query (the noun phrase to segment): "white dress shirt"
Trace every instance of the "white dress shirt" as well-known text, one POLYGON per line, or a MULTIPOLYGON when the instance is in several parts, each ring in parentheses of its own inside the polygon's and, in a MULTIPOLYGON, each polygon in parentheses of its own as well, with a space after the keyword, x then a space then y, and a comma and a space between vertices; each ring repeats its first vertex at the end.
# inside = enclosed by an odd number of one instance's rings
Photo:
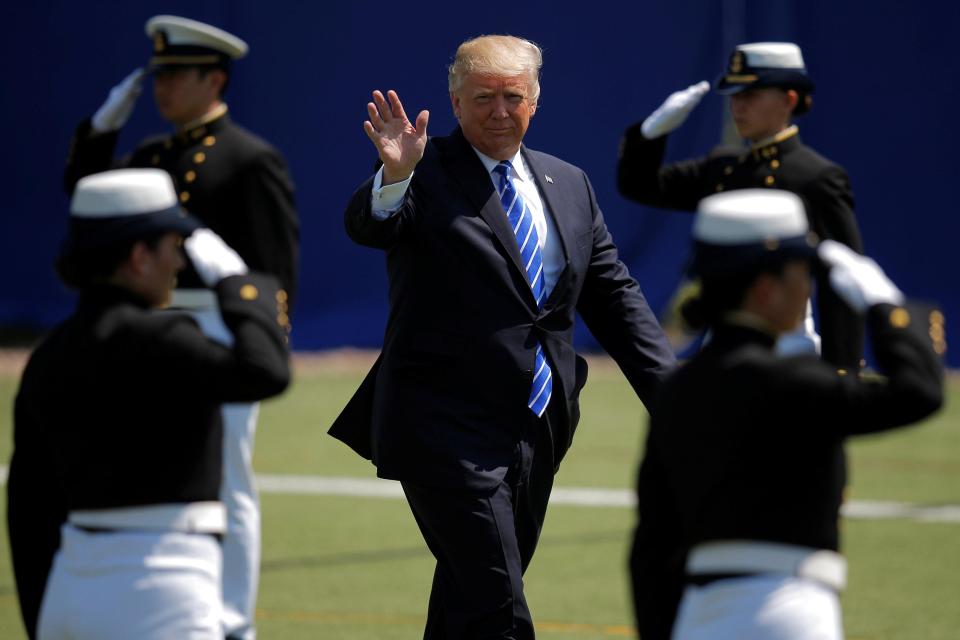
MULTIPOLYGON (((519 150, 510 161, 514 169, 513 174, 514 183, 526 206, 536 228, 543 258, 543 268, 545 296, 549 296, 565 266, 565 260, 560 239, 552 216, 548 215, 545 204, 529 169, 519 150)), ((396 212, 402 204, 413 175, 404 181, 384 186, 382 184, 383 167, 375 176, 371 200, 372 215, 377 219, 384 220, 396 212)), ((495 190, 499 189, 499 176, 493 171, 500 162, 483 154, 474 148, 477 155, 484 164, 495 190)))

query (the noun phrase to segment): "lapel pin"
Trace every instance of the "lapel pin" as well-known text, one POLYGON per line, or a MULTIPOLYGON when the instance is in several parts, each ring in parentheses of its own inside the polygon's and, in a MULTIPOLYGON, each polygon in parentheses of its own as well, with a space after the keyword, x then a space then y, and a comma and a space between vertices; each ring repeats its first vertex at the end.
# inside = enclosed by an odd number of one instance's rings
POLYGON ((553 184, 554 182, 552 178, 548 175, 545 174, 544 176, 547 183, 553 184))

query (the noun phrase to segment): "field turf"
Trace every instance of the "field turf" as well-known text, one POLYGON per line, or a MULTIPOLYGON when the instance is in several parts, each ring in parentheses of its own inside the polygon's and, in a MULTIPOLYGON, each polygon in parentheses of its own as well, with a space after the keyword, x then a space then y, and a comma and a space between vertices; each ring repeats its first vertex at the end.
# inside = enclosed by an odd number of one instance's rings
MULTIPOLYGON (((263 563, 257 621, 260 638, 289 640, 313 638, 398 640, 420 638, 433 564, 404 501, 394 499, 264 493, 263 497, 263 563)), ((842 599, 848 640, 953 639, 960 628, 960 523, 848 519, 843 522, 844 550, 850 561, 850 584, 842 599)), ((526 578, 526 590, 539 636, 551 640, 579 640, 633 637, 625 571, 627 547, 635 516, 630 508, 551 506, 538 552, 526 578)), ((297 381, 284 397, 264 404, 257 439, 255 467, 262 473, 373 478, 373 468, 324 432, 361 379, 365 357, 316 359, 299 363, 297 381)), ((923 505, 960 504, 960 378, 949 382, 950 397, 944 411, 919 427, 851 442, 851 499, 904 501, 923 505)), ((556 480, 556 486, 631 488, 646 422, 644 411, 615 367, 604 361, 594 361, 582 402, 583 418, 572 450, 556 480)), ((0 638, 13 640, 25 637, 20 626, 4 529, 0 536, 0 638)), ((15 371, 0 373, 0 462, 6 463, 10 454, 12 401, 17 382, 15 371)))

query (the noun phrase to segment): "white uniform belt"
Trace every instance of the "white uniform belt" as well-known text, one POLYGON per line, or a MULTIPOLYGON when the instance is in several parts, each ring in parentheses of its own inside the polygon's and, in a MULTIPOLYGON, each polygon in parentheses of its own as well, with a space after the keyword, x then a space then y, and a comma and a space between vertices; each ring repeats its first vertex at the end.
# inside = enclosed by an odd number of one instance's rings
POLYGON ((180 504, 161 504, 144 506, 89 510, 74 510, 69 513, 68 520, 73 525, 86 528, 151 531, 174 531, 192 533, 223 534, 226 530, 226 513, 224 505, 217 501, 206 501, 180 504))
POLYGON ((817 581, 839 592, 843 590, 846 584, 847 565, 844 557, 833 551, 778 543, 746 541, 735 541, 712 542, 695 546, 688 556, 686 571, 690 575, 741 573, 771 573, 801 577, 817 581))
POLYGON ((218 305, 217 296, 212 290, 202 289, 175 289, 172 294, 171 300, 169 308, 175 309, 196 310, 208 310, 217 309, 218 305))

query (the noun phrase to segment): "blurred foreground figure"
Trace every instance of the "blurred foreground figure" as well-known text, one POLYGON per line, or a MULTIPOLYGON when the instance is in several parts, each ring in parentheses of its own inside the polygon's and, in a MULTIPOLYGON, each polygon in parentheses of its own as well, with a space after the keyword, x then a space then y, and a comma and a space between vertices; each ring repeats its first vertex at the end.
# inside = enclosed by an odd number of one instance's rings
MULTIPOLYGON (((105 103, 75 131, 64 183, 69 193, 80 177, 116 166, 163 168, 176 184, 179 201, 190 213, 223 238, 251 268, 274 275, 281 282, 279 318, 287 325, 296 287, 299 247, 299 229, 292 184, 281 154, 269 144, 232 121, 223 97, 232 74, 233 61, 245 56, 249 48, 243 40, 216 27, 185 18, 161 15, 147 21, 145 30, 153 45, 153 54, 146 69, 138 69, 114 88, 105 103), (175 128, 172 134, 153 137, 140 144, 132 154, 117 161, 113 160, 120 131, 134 109, 144 75, 152 76, 154 97, 160 116, 175 128)), ((221 496, 228 509, 228 529, 223 541, 224 569, 225 633, 230 636, 252 640, 260 557, 260 513, 252 466, 254 438, 259 404, 233 404, 224 407, 224 482, 221 496)), ((182 275, 170 306, 191 312, 207 335, 229 346, 234 337, 221 320, 214 296, 188 264, 182 275)))
POLYGON ((743 190, 704 198, 694 223, 694 254, 690 274, 700 280, 701 295, 685 309, 691 321, 712 328, 713 337, 701 352, 668 379, 655 409, 639 476, 639 520, 631 563, 638 628, 644 640, 672 638, 680 640, 729 638, 830 640, 843 637, 838 594, 845 586, 846 564, 839 550, 838 519, 846 478, 843 443, 846 436, 882 431, 916 422, 936 411, 942 403, 943 315, 929 307, 909 303, 874 262, 833 241, 816 244, 808 229, 800 198, 779 190, 743 190), (796 328, 802 317, 810 289, 811 267, 819 262, 829 271, 829 282, 850 307, 865 315, 875 355, 885 377, 842 375, 814 355, 781 356, 773 353, 777 337, 796 328))
MULTIPOLYGON (((714 193, 747 188, 772 188, 790 191, 802 197, 811 229, 822 239, 833 239, 859 252, 863 249, 853 209, 853 198, 845 170, 801 143, 793 118, 811 109, 814 86, 805 67, 800 49, 793 43, 767 43, 742 44, 733 51, 726 71, 716 82, 716 92, 730 96, 730 108, 738 133, 750 146, 743 148, 719 148, 706 157, 664 165, 668 134, 681 125, 711 86, 705 81, 673 94, 644 121, 628 129, 623 140, 618 170, 618 187, 625 197, 652 206, 693 212, 701 199, 714 193)), ((864 320, 837 296, 822 273, 817 273, 816 295, 820 336, 816 333, 809 309, 804 324, 781 336, 777 349, 782 353, 821 352, 825 361, 854 374, 861 366, 864 320)))
POLYGON ((8 486, 8 527, 18 595, 28 636, 53 639, 223 638, 221 614, 221 537, 226 530, 226 511, 220 497, 223 431, 219 405, 224 402, 251 402, 280 393, 289 382, 286 330, 276 320, 278 283, 272 276, 250 272, 237 254, 182 209, 168 174, 156 169, 123 169, 90 176, 79 181, 72 200, 69 233, 56 267, 63 280, 80 292, 77 308, 30 356, 15 402, 14 446, 8 486), (188 314, 155 311, 168 303, 179 271, 185 266, 184 247, 198 276, 215 291, 223 319, 236 337, 231 347, 209 339, 188 314))

